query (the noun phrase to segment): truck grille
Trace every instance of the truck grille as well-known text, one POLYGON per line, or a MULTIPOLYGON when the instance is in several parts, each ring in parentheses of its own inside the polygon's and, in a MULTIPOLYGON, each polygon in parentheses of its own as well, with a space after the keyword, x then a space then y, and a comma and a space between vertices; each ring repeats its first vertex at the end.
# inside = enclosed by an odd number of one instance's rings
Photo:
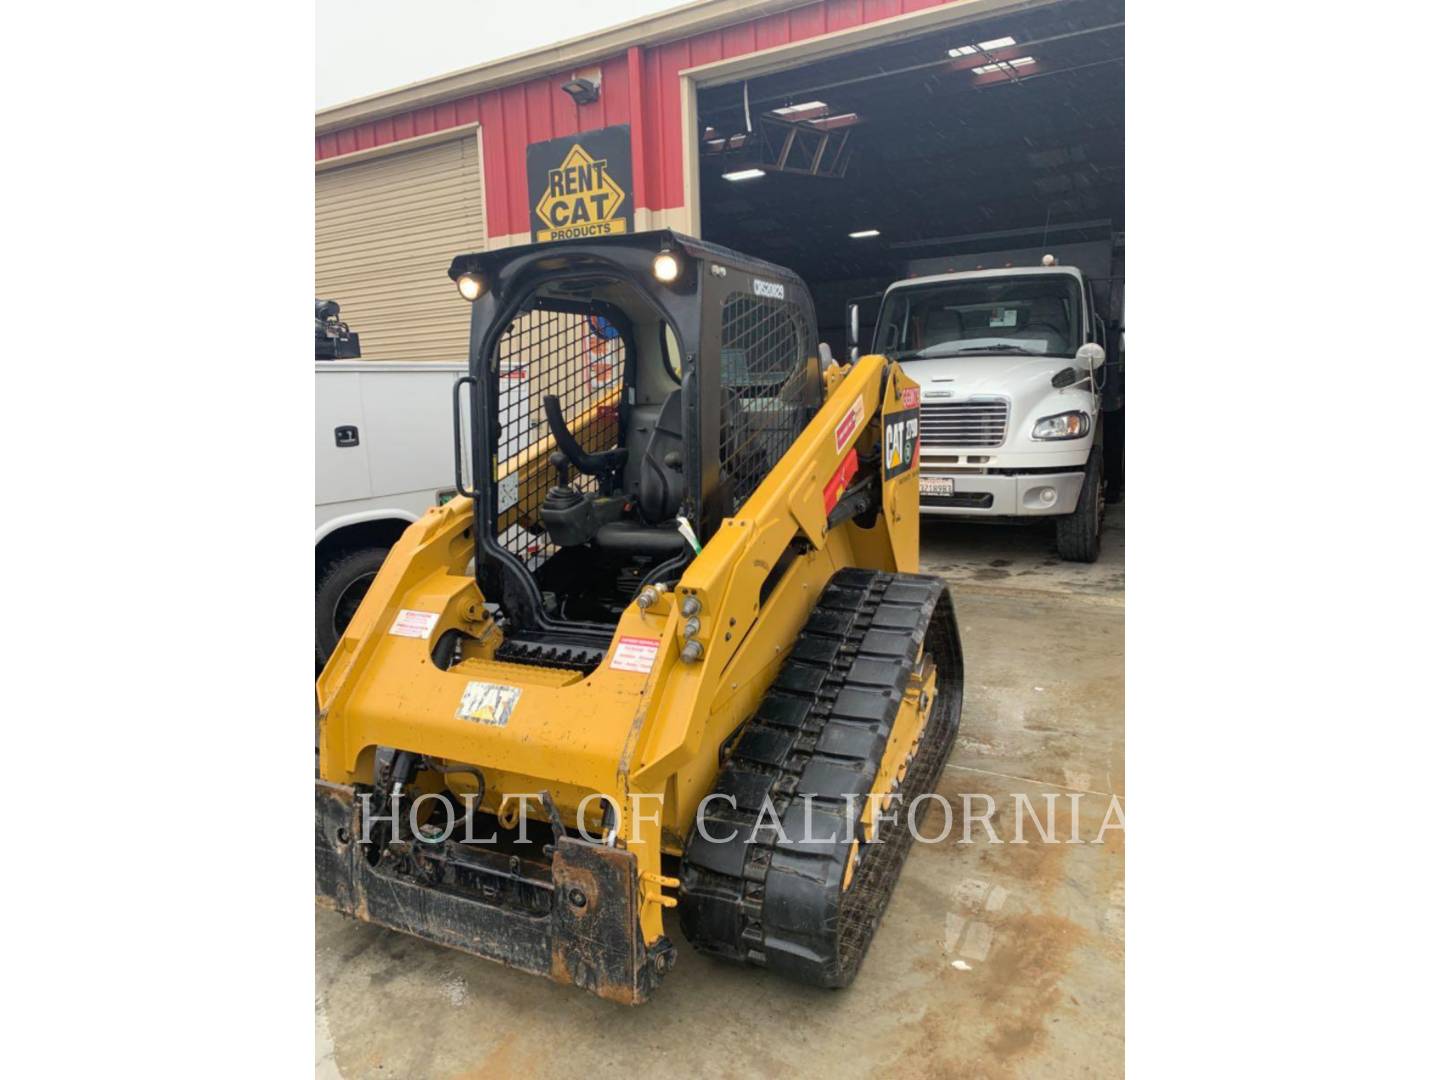
POLYGON ((926 403, 921 405, 921 430, 922 446, 997 447, 1005 442, 1008 417, 1008 402, 1000 399, 973 399, 956 403, 926 403))

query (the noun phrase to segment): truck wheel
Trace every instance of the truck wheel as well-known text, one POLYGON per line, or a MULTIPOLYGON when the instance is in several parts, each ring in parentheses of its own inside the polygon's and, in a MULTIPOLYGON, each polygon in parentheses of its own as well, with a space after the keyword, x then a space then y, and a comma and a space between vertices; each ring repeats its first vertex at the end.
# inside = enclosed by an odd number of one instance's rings
POLYGON ((1060 557, 1065 560, 1092 563, 1097 560, 1100 550, 1104 508, 1102 459, 1098 450, 1092 450, 1087 461, 1084 481, 1076 509, 1071 513, 1057 519, 1057 546, 1060 557))
POLYGON ((388 548, 372 547, 349 552, 326 567, 317 580, 315 648, 317 663, 323 665, 329 658, 388 554, 388 548))

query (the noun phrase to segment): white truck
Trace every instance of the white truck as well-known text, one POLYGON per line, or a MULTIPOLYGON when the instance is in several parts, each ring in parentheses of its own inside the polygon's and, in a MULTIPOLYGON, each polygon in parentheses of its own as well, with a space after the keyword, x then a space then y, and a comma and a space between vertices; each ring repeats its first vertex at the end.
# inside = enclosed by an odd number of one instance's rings
POLYGON ((315 367, 316 437, 315 454, 316 653, 319 664, 326 660, 395 541, 410 523, 455 494, 452 403, 454 383, 467 371, 464 363, 353 360, 317 360, 315 367))
MULTIPOLYGON (((1118 340, 1122 328, 1097 308, 1094 284, 1085 271, 1047 255, 1030 265, 924 274, 893 283, 882 295, 872 351, 895 358, 921 387, 920 493, 922 514, 980 520, 1055 519, 1058 552, 1064 560, 1093 562, 1099 554, 1105 499, 1105 416, 1118 411, 1120 367, 1107 361, 1107 332, 1118 340)), ((851 340, 859 339, 859 307, 849 307, 851 340)), ((1113 278, 1106 278, 1105 298, 1118 297, 1113 278)))
MULTIPOLYGON (((338 303, 316 300, 316 499, 316 660, 325 663, 393 545, 411 522, 471 485, 467 455, 457 455, 457 426, 469 429, 469 396, 456 388, 469 369, 463 362, 361 360, 359 336, 340 320, 338 303)), ((558 393, 587 395, 605 391, 621 377, 618 333, 601 317, 535 312, 528 333, 519 333, 499 364, 500 447, 525 447, 543 431, 542 393, 533 387, 534 340, 564 339, 567 347, 584 352, 587 374, 582 384, 545 387, 558 393)))

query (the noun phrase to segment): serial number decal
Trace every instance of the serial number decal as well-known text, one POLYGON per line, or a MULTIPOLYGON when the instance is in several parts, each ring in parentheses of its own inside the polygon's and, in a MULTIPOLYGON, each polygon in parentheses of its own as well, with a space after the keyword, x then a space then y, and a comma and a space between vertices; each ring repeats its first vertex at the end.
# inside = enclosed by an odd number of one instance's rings
POLYGON ((766 281, 755 277, 752 281, 753 292, 756 296, 780 300, 785 300, 785 288, 782 283, 766 281))
POLYGON ((851 439, 859 429, 863 416, 863 398, 857 398, 845 415, 841 419, 834 432, 836 453, 843 453, 851 439))
POLYGON ((920 437, 920 415, 918 409, 909 409, 889 415, 885 418, 884 437, 884 479, 888 480, 914 467, 918 460, 920 437))
POLYGON ((494 726, 506 725, 521 694, 521 688, 478 681, 470 681, 466 687, 455 715, 459 719, 494 726))

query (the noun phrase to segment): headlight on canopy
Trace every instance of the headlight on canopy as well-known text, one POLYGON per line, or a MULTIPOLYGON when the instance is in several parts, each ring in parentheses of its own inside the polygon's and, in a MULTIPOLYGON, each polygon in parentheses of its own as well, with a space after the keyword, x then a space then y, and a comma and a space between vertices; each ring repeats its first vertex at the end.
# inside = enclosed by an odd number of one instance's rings
POLYGON ((1083 438, 1090 432, 1090 419, 1088 413, 1076 411, 1046 417, 1037 422, 1032 433, 1032 438, 1039 440, 1063 440, 1083 438))
POLYGON ((479 298, 485 290, 484 280, 480 275, 469 272, 460 274, 456 280, 457 287, 461 295, 465 300, 473 302, 479 298))
POLYGON ((666 249, 655 256, 652 269, 655 277, 662 283, 672 283, 679 277, 680 265, 678 258, 671 252, 666 249))

